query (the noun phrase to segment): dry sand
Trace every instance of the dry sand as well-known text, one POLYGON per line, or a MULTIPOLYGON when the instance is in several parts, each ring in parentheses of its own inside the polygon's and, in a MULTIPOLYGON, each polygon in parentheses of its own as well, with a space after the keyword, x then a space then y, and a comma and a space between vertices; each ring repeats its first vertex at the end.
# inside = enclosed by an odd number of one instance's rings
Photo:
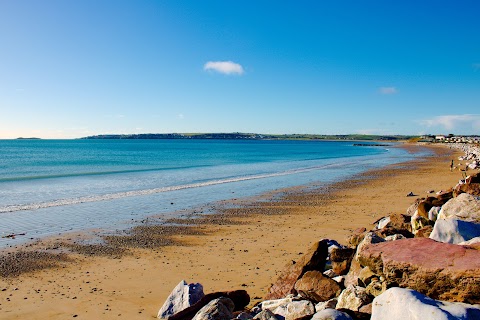
MULTIPOLYGON (((461 177, 460 171, 449 171, 450 160, 454 158, 452 151, 444 147, 434 147, 435 156, 392 166, 365 174, 323 189, 309 188, 296 188, 231 205, 223 205, 229 209, 218 209, 220 214, 207 219, 199 219, 197 226, 178 230, 172 235, 164 230, 160 247, 141 249, 129 249, 127 254, 114 250, 110 252, 107 247, 105 256, 87 256, 88 250, 60 258, 57 267, 25 273, 15 277, 2 278, 0 282, 0 319, 67 319, 71 318, 92 319, 153 319, 171 290, 181 280, 201 283, 206 293, 239 289, 247 290, 254 303, 264 296, 271 283, 287 262, 295 260, 317 239, 328 238, 344 243, 347 235, 358 227, 372 228, 371 223, 381 217, 394 212, 404 213, 416 197, 405 197, 410 191, 421 197, 427 196, 427 191, 446 189, 455 185, 461 177)), ((422 147, 412 145, 408 147, 411 152, 418 152, 422 147)), ((46 244, 38 244, 37 248, 44 248, 46 244)), ((91 252, 99 252, 96 247, 91 252)), ((182 224, 186 221, 175 221, 182 224)))

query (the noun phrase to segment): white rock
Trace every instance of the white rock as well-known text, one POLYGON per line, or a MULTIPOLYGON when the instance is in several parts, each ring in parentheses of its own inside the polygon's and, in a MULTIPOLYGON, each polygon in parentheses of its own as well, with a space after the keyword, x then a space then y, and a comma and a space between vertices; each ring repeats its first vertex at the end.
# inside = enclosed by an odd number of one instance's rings
POLYGON ((393 241, 407 238, 401 234, 393 234, 395 235, 391 235, 384 238, 385 241, 393 241))
POLYGON ((478 243, 480 243, 480 237, 476 237, 471 239, 470 240, 459 243, 457 244, 460 245, 470 245, 478 243))
POLYGON ((325 309, 316 313, 315 313, 311 320, 352 320, 352 318, 347 314, 343 312, 333 309, 325 309))
POLYGON ((441 209, 441 207, 435 206, 429 210, 428 215, 429 220, 434 221, 436 221, 439 213, 441 209))
POLYGON ((285 320, 293 320, 304 317, 312 315, 315 313, 315 308, 312 302, 305 300, 300 301, 292 301, 291 303, 277 307, 273 312, 274 314, 285 318, 285 320))
POLYGON ((343 308, 355 311, 358 311, 362 306, 367 304, 371 302, 371 300, 366 292, 365 288, 360 287, 351 285, 344 289, 338 297, 338 302, 336 308, 339 309, 343 308))
POLYGON ((160 309, 158 313, 157 318, 162 319, 167 319, 171 316, 189 307, 199 301, 204 295, 203 290, 203 286, 198 283, 192 284, 188 284, 183 279, 172 291, 163 305, 160 309))
POLYGON ((372 315, 371 320, 415 320, 419 319, 426 320, 480 319, 480 307, 462 303, 446 302, 434 300, 414 290, 395 287, 388 290, 374 299, 372 309, 372 315))
POLYGON ((332 269, 328 269, 330 270, 325 270, 327 271, 323 272, 323 275, 329 278, 333 278, 337 276, 338 276, 332 269))
POLYGON ((338 301, 336 298, 334 298, 324 302, 320 302, 315 305, 315 310, 317 313, 325 309, 335 309, 338 301))
POLYGON ((391 220, 389 216, 388 216, 386 217, 385 217, 379 220, 376 227, 377 229, 381 229, 388 225, 388 224, 390 221, 391 220))
POLYGON ((480 222, 480 197, 468 194, 469 193, 463 193, 450 200, 443 205, 441 210, 438 216, 438 219, 443 219, 454 218, 463 220, 467 221, 480 222))
POLYGON ((458 244, 472 239, 480 236, 480 224, 472 222, 455 219, 438 219, 435 224, 432 232, 428 238, 441 242, 447 243, 458 244))
POLYGON ((234 318, 236 319, 241 320, 246 320, 253 319, 252 315, 248 314, 250 313, 245 312, 241 312, 241 313, 237 315, 238 316, 234 318))
POLYGON ((228 298, 222 297, 221 298, 215 299, 211 301, 197 312, 197 314, 191 320, 229 320, 233 318, 233 311, 235 306, 232 300, 228 298))
POLYGON ((344 276, 335 276, 337 277, 333 277, 332 280, 336 281, 337 283, 342 284, 345 282, 345 278, 347 277, 344 276))
POLYGON ((268 310, 272 311, 279 307, 279 306, 283 306, 288 304, 292 302, 293 301, 293 297, 289 297, 287 298, 271 300, 267 300, 260 303, 259 306, 260 310, 268 310))

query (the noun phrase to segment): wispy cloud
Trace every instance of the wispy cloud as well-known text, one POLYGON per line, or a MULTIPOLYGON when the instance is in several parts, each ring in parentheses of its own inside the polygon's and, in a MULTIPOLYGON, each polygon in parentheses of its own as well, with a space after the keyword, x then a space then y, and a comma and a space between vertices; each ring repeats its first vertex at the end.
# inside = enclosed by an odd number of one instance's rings
POLYGON ((451 130, 463 128, 472 128, 475 130, 480 130, 480 115, 476 114, 466 114, 462 115, 447 115, 437 116, 431 119, 420 120, 420 124, 430 127, 440 126, 447 130, 451 130))
POLYGON ((243 67, 239 64, 231 61, 210 61, 204 64, 204 70, 207 71, 212 71, 228 75, 241 75, 245 72, 244 71, 243 67))
POLYGON ((380 93, 385 95, 389 95, 398 93, 398 90, 394 87, 380 87, 379 90, 380 93))
POLYGON ((181 120, 184 119, 184 115, 185 114, 181 113, 177 115, 177 118, 181 120))

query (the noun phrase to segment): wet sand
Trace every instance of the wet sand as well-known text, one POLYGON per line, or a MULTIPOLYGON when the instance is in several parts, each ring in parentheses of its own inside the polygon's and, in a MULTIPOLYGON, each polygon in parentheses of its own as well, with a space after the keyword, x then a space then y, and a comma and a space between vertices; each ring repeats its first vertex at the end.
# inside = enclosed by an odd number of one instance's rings
MULTIPOLYGON (((371 228, 371 223, 381 217, 394 212, 404 213, 416 197, 405 197, 410 191, 419 197, 427 196, 427 191, 449 189, 462 177, 459 171, 449 172, 450 160, 456 158, 447 147, 433 147, 435 156, 395 165, 366 173, 324 188, 312 186, 282 190, 257 198, 216 204, 211 215, 189 218, 170 221, 173 225, 157 225, 155 217, 124 234, 107 236, 105 245, 91 244, 85 245, 77 241, 77 235, 69 235, 56 239, 51 239, 10 252, 3 252, 0 262, 0 319, 66 319, 70 318, 93 319, 153 319, 172 289, 181 280, 203 283, 205 293, 241 289, 247 290, 254 303, 264 296, 270 284, 286 263, 297 259, 316 239, 331 238, 343 243, 352 230, 362 227, 371 228)), ((406 146, 410 152, 419 152, 424 147, 412 145, 406 146)))

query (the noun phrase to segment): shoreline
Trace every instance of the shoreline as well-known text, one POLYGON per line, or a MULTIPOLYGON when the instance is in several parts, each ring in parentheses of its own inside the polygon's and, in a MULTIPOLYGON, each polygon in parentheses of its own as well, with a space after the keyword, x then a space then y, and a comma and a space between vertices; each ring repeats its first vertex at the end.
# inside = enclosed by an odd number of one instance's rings
MULTIPOLYGON (((367 226, 393 210, 403 213, 415 198, 404 196, 412 191, 419 196, 425 196, 427 190, 452 187, 460 177, 460 173, 451 173, 448 168, 452 154, 461 152, 443 147, 430 146, 431 150, 436 150, 438 155, 392 165, 367 172, 329 186, 325 190, 296 188, 272 193, 248 204, 243 201, 237 206, 228 204, 225 209, 196 221, 195 233, 174 234, 169 235, 174 242, 169 245, 151 249, 134 249, 131 254, 116 258, 102 256, 86 257, 80 254, 70 255, 79 265, 63 261, 60 267, 38 271, 0 282, 1 311, 9 320, 33 315, 45 318, 91 317, 112 318, 125 317, 132 319, 153 318, 169 293, 180 280, 202 283, 206 292, 224 290, 245 289, 251 296, 253 304, 264 296, 271 281, 280 272, 287 261, 297 259, 313 240, 324 238, 336 239, 341 242, 354 229, 367 226)), ((418 151, 424 147, 402 145, 418 151)), ((181 227, 183 221, 173 221, 181 227)))

